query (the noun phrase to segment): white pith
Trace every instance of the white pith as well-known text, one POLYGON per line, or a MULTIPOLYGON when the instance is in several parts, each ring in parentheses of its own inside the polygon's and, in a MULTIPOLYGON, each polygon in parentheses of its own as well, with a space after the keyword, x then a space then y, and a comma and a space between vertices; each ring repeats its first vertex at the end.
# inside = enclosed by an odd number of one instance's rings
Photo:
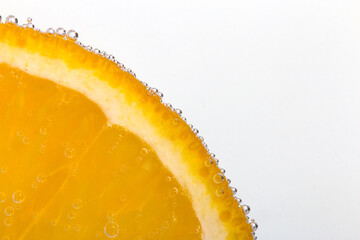
POLYGON ((226 239, 227 233, 225 227, 219 218, 219 213, 213 206, 210 195, 205 187, 195 177, 188 174, 188 166, 183 160, 183 156, 177 151, 174 143, 157 132, 157 129, 149 122, 141 111, 133 105, 127 102, 124 94, 121 90, 121 86, 114 88, 110 87, 108 83, 96 77, 90 69, 69 69, 65 63, 61 60, 48 58, 37 54, 30 53, 23 49, 12 47, 0 42, 0 63, 5 63, 14 68, 17 68, 34 76, 47 79, 55 83, 78 91, 101 107, 110 124, 115 124, 124 127, 142 139, 153 148, 162 162, 174 175, 182 187, 188 191, 192 200, 193 207, 202 227, 203 239, 210 240, 226 239))

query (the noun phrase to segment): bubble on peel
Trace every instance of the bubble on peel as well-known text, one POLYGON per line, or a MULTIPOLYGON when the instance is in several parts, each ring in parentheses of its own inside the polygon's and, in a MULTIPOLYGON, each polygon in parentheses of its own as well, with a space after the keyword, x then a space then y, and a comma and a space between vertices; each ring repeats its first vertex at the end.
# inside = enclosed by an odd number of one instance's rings
POLYGON ((169 196, 173 198, 177 196, 179 191, 178 190, 175 186, 174 188, 172 188, 169 192, 169 196))
POLYGON ((247 205, 242 205, 242 208, 245 214, 247 215, 250 211, 250 207, 247 205))
POLYGON ((251 223, 250 224, 254 232, 258 229, 258 225, 253 218, 252 220, 251 218, 251 223))
POLYGON ((179 121, 179 119, 178 118, 174 118, 172 121, 173 126, 174 125, 178 125, 179 121))
POLYGON ((210 159, 205 160, 205 166, 207 167, 211 167, 213 164, 213 160, 209 158, 210 159))
POLYGON ((166 176, 165 181, 167 182, 171 182, 172 179, 171 176, 166 176))
POLYGON ((19 191, 14 192, 12 197, 15 203, 21 203, 25 200, 25 196, 23 192, 19 190, 19 191))
POLYGON ((77 214, 76 211, 72 210, 71 209, 68 213, 68 218, 72 220, 73 219, 75 218, 77 214))
POLYGON ((24 136, 23 139, 23 143, 27 145, 28 143, 29 145, 31 141, 29 137, 24 136))
POLYGON ((18 24, 18 20, 15 16, 11 15, 9 15, 5 20, 5 22, 16 24, 18 24))
POLYGON ((73 204, 73 207, 76 209, 80 209, 82 207, 83 203, 81 199, 76 199, 73 204))
POLYGON ((72 30, 68 30, 66 34, 68 38, 75 40, 79 39, 78 38, 78 33, 74 30, 70 29, 72 30))
POLYGON ((60 27, 56 29, 56 34, 60 35, 61 36, 65 36, 66 32, 67 31, 63 28, 60 27))
POLYGON ((43 183, 46 182, 47 178, 48 177, 44 174, 40 174, 37 176, 37 180, 39 183, 43 183))
POLYGON ((12 216, 14 214, 15 210, 13 206, 9 206, 5 208, 5 215, 10 216, 12 216))
POLYGON ((73 158, 74 150, 73 148, 66 148, 65 151, 65 157, 70 159, 73 158))
POLYGON ((223 182, 224 178, 224 175, 222 173, 218 173, 213 176, 213 181, 217 184, 221 184, 219 183, 223 182))
POLYGON ((23 131, 22 130, 18 130, 17 133, 18 136, 22 136, 23 135, 23 131))
POLYGON ((76 232, 80 232, 81 230, 82 229, 80 224, 76 224, 74 227, 74 229, 76 232))
POLYGON ((235 197, 235 199, 237 202, 240 207, 241 202, 242 204, 242 199, 241 199, 237 197, 235 197))
POLYGON ((48 28, 46 31, 47 34, 49 35, 53 35, 55 32, 56 31, 52 28, 48 28))
POLYGON ((13 223, 13 218, 11 217, 6 217, 4 221, 4 225, 7 227, 10 227, 13 223))
POLYGON ((6 194, 2 192, 0 194, 0 203, 2 203, 6 201, 6 194))
POLYGON ((215 192, 216 196, 221 197, 223 197, 225 193, 223 189, 222 188, 218 188, 218 190, 217 188, 215 192))
POLYGON ((233 195, 235 195, 237 193, 237 189, 234 187, 230 187, 231 190, 233 195))
POLYGON ((119 225, 116 223, 112 221, 111 221, 107 223, 104 228, 104 232, 106 236, 110 238, 114 238, 118 235, 119 231, 119 225))
POLYGON ((58 223, 58 219, 52 219, 50 222, 51 225, 55 227, 55 225, 56 227, 58 223))
POLYGON ((143 156, 148 154, 148 149, 144 148, 142 148, 140 152, 140 156, 141 154, 143 156))

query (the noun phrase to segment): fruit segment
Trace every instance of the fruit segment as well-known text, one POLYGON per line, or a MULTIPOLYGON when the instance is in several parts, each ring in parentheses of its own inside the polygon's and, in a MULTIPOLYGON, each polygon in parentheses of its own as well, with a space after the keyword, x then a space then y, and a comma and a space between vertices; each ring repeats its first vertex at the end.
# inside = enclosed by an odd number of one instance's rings
POLYGON ((55 84, 47 80, 33 77, 25 73, 2 64, 0 68, 0 168, 0 235, 5 239, 107 239, 117 237, 123 239, 201 239, 201 228, 188 196, 171 173, 164 167, 151 147, 127 130, 119 126, 109 125, 101 109, 82 95, 72 90, 55 84))

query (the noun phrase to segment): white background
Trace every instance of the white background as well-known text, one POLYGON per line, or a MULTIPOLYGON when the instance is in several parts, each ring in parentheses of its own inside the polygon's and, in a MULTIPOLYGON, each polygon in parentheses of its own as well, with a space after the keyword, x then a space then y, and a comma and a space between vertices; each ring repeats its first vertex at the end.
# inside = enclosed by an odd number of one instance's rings
POLYGON ((10 14, 16 15, 22 23, 31 15, 35 24, 43 30, 53 27, 73 28, 79 32, 81 41, 111 53, 136 72, 140 79, 161 90, 165 95, 165 100, 182 109, 186 117, 198 128, 211 149, 220 159, 220 165, 227 170, 227 175, 239 191, 238 195, 251 206, 250 216, 256 219, 259 224, 258 237, 262 239, 360 239, 360 121, 360 0, 306 0, 168 1, 121 1, 63 1, 55 4, 48 1, 1 1, 0 13, 3 17, 10 14))

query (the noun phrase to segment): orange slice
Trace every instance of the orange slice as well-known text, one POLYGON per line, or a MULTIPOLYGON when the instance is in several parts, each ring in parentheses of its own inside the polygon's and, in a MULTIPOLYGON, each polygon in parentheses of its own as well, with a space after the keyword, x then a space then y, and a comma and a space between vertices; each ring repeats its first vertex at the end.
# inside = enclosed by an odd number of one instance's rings
POLYGON ((76 33, 69 30, 67 37, 61 28, 55 33, 50 30, 46 33, 34 30, 31 22, 22 27, 18 26, 16 18, 9 16, 6 23, 0 23, 0 230, 0 238, 7 239, 169 239, 204 239, 208 240, 235 239, 253 239, 253 230, 257 225, 249 221, 246 215, 248 206, 239 207, 239 200, 233 196, 237 191, 232 188, 217 165, 214 155, 210 154, 197 134, 183 119, 180 112, 163 103, 157 91, 145 86, 111 57, 105 57, 98 50, 92 51, 75 41, 76 33))

